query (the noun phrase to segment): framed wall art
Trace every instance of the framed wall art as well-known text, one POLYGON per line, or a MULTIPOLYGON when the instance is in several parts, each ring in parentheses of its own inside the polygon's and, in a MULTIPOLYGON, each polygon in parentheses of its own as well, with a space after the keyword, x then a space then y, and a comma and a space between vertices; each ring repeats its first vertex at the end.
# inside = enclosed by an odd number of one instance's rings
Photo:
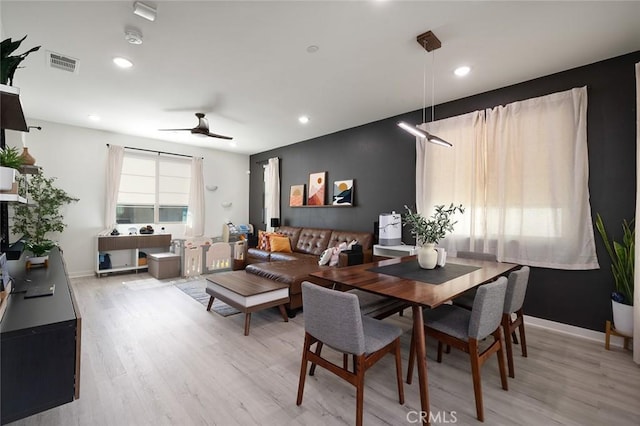
POLYGON ((311 206, 316 205, 324 205, 325 203, 326 172, 319 172, 315 173, 311 173, 309 178, 309 182, 307 204, 311 206))
POLYGON ((290 197, 289 206, 303 206, 305 198, 305 185, 304 184, 300 185, 292 185, 290 189, 290 197))
POLYGON ((333 205, 348 206, 353 206, 353 179, 347 180, 334 181, 333 194, 333 205))

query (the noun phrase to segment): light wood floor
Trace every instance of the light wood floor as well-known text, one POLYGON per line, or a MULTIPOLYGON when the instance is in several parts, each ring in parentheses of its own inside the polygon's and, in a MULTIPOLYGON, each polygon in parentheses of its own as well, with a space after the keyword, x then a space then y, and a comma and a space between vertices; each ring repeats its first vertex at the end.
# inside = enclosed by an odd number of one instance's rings
MULTIPOLYGON (((224 317, 212 312, 171 285, 139 286, 122 283, 148 278, 146 274, 72 280, 83 319, 81 396, 79 400, 14 423, 28 425, 339 425, 355 423, 355 388, 320 368, 314 377, 308 377, 302 407, 295 404, 303 335, 303 313, 285 324, 276 309, 253 314, 250 337, 243 337, 243 315, 224 317)), ((486 425, 640 425, 640 368, 632 362, 630 353, 619 349, 605 352, 603 345, 530 327, 527 331, 529 358, 516 357, 516 379, 509 379, 509 392, 501 390, 496 360, 490 360, 482 370, 486 425)), ((453 350, 440 365, 435 362, 435 346, 430 342, 427 347, 431 412, 440 415, 441 423, 482 424, 476 420, 470 370, 465 354, 453 350)), ((366 373, 364 425, 414 425, 419 404, 417 380, 405 387, 406 403, 398 405, 394 377, 393 357, 388 356, 366 373)), ((388 320, 403 327, 403 368, 405 372, 410 338, 410 318, 394 316, 388 320)))

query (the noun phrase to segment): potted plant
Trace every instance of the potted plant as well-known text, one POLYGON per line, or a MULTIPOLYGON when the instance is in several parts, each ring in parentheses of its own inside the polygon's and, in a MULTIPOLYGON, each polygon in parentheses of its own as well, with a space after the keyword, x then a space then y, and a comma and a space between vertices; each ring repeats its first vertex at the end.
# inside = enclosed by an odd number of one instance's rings
POLYGON ((405 205, 407 211, 404 215, 404 219, 403 226, 409 225, 411 228, 411 233, 416 239, 416 245, 419 246, 418 253, 418 262, 421 267, 425 269, 433 269, 437 261, 437 253, 434 246, 445 236, 447 232, 452 232, 454 226, 457 222, 452 221, 452 217, 456 212, 465 213, 462 204, 455 207, 453 203, 447 208, 443 205, 436 205, 434 214, 428 219, 416 212, 414 213, 410 208, 405 205))
POLYGON ((12 85, 14 74, 19 65, 30 53, 38 50, 42 46, 37 46, 21 54, 13 56, 10 56, 15 50, 19 48, 20 44, 27 38, 26 34, 22 39, 15 41, 9 38, 2 41, 0 47, 0 84, 7 85, 12 85))
POLYGON ((17 148, 8 146, 4 148, 0 148, 0 191, 6 191, 11 190, 16 179, 16 170, 19 170, 23 164, 23 160, 17 148))
POLYGON ((40 173, 30 178, 28 183, 29 203, 14 206, 14 218, 13 233, 22 234, 26 241, 25 245, 27 249, 34 257, 30 258, 31 264, 42 263, 46 260, 48 252, 58 244, 46 237, 48 233, 55 232, 62 232, 66 226, 61 211, 62 206, 78 200, 72 197, 63 190, 54 186, 54 178, 47 178, 40 173))
POLYGON ((614 280, 615 290, 611 293, 613 316, 613 320, 616 330, 622 334, 629 336, 633 336, 633 311, 634 289, 635 241, 635 229, 634 218, 630 221, 624 220, 622 224, 623 234, 621 243, 610 239, 607 233, 601 216, 597 213, 596 218, 596 227, 603 240, 606 249, 612 262, 611 267, 614 280))

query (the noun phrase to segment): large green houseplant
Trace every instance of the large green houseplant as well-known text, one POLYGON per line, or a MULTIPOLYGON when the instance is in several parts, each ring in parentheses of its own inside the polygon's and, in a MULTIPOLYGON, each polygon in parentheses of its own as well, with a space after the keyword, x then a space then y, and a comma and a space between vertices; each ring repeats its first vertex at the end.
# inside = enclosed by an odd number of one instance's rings
POLYGON ((14 206, 14 224, 12 229, 15 234, 22 234, 26 242, 26 247, 36 258, 46 255, 57 243, 47 238, 48 234, 54 232, 62 232, 66 226, 61 211, 62 206, 79 200, 54 185, 55 178, 48 178, 41 174, 31 176, 28 182, 28 189, 29 203, 14 206))
POLYGON ((614 290, 611 295, 615 326, 621 333, 631 335, 633 328, 633 312, 632 307, 634 299, 634 280, 635 258, 635 227, 634 218, 630 221, 624 220, 622 224, 623 233, 621 242, 610 239, 606 231, 602 217, 597 213, 595 225, 603 241, 608 254, 611 260, 611 268, 614 281, 614 290))
POLYGON ((2 41, 0 47, 0 84, 5 84, 12 85, 15 72, 23 60, 31 53, 38 50, 42 46, 36 46, 21 54, 11 56, 14 51, 18 49, 21 43, 27 38, 26 34, 22 39, 15 41, 9 38, 2 41))
POLYGON ((437 259, 434 248, 437 243, 449 232, 453 231, 454 225, 458 222, 451 219, 456 212, 465 213, 462 204, 456 206, 452 203, 448 208, 443 205, 436 205, 434 213, 428 218, 426 218, 420 214, 412 211, 409 207, 405 205, 407 211, 404 215, 403 226, 410 226, 411 230, 411 235, 415 237, 416 241, 416 245, 421 246, 418 250, 418 262, 421 267, 425 269, 434 269, 437 259))

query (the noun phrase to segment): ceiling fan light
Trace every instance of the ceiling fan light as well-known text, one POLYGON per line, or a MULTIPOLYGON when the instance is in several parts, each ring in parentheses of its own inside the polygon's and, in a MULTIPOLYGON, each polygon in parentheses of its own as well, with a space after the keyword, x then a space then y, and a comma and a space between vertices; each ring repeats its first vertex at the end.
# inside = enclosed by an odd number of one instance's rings
POLYGON ((121 68, 131 68, 134 64, 129 60, 125 58, 121 57, 114 57, 113 60, 114 64, 121 68))
POLYGON ((470 71, 471 70, 469 66, 460 66, 454 70, 454 74, 459 77, 462 77, 468 75, 470 71))
POLYGON ((428 134, 416 127, 408 124, 404 122, 400 122, 396 124, 404 130, 413 135, 420 138, 427 138, 428 134))

